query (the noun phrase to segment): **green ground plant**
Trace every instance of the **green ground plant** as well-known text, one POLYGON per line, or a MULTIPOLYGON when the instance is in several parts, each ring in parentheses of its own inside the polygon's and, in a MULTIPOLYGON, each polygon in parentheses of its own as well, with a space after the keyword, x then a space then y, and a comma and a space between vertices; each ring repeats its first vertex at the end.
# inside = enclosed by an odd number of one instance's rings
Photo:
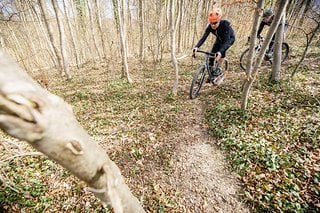
POLYGON ((294 82, 283 82, 273 85, 267 83, 267 73, 261 75, 260 82, 254 87, 250 102, 250 109, 245 112, 234 106, 238 99, 236 91, 225 92, 225 90, 220 90, 214 95, 215 103, 210 105, 207 117, 212 134, 218 138, 218 143, 226 152, 227 157, 231 163, 231 168, 240 174, 243 184, 243 197, 259 211, 312 212, 318 212, 320 208, 320 189, 319 180, 320 172, 319 168, 320 162, 319 156, 320 150, 320 97, 316 87, 305 89, 310 82, 310 75, 307 79, 294 82))

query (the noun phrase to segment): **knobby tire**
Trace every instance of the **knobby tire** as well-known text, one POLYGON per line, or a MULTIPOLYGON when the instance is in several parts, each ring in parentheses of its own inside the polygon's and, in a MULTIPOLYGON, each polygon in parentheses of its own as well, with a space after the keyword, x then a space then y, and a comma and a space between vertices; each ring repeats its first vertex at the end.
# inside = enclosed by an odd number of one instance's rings
POLYGON ((199 93, 204 81, 206 69, 203 65, 199 67, 194 75, 191 85, 189 96, 191 100, 192 99, 196 98, 199 94, 199 93))

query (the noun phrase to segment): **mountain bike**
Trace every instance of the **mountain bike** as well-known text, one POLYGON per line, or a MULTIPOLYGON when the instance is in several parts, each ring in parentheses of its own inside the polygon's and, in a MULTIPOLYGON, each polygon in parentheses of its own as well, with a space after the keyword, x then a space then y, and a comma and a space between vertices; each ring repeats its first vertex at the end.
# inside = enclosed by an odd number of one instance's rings
MULTIPOLYGON (((221 72, 221 68, 215 59, 215 54, 208 52, 200 50, 197 50, 197 52, 202 53, 205 55, 203 63, 201 64, 194 74, 190 89, 189 97, 192 99, 196 98, 199 94, 201 88, 205 78, 207 74, 211 84, 218 85, 223 81, 224 76, 228 69, 229 65, 227 59, 224 60, 224 63, 222 69, 223 72, 221 72), (213 66, 209 66, 209 62, 211 58, 213 58, 214 62, 213 66), (217 75, 216 74, 220 72, 220 73, 221 74, 217 75)), ((195 55, 192 56, 195 57, 195 55)))
MULTIPOLYGON (((247 49, 243 51, 240 57, 240 67, 244 70, 246 70, 247 61, 249 53, 249 48, 247 48, 247 49)), ((289 47, 288 43, 284 42, 282 44, 282 54, 281 63, 283 63, 288 57, 289 51, 289 47)), ((254 55, 254 59, 256 58, 261 48, 263 40, 263 38, 259 38, 258 40, 258 44, 255 47, 254 55)), ((273 49, 270 54, 266 54, 263 59, 271 64, 272 64, 273 60, 273 49)))

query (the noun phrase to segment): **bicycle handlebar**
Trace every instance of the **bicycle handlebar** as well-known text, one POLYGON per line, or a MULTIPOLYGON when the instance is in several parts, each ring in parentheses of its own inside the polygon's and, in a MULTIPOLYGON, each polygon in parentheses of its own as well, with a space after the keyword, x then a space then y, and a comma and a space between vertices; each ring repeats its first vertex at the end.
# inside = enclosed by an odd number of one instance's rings
MULTIPOLYGON (((257 39, 259 43, 262 43, 264 40, 265 39, 261 36, 258 36, 257 39)), ((247 42, 247 45, 250 41, 250 37, 249 35, 247 42)))
POLYGON ((207 57, 214 58, 216 54, 210 52, 199 50, 197 50, 197 51, 193 53, 192 57, 196 58, 195 57, 195 54, 196 52, 203 53, 207 55, 209 56, 207 57))

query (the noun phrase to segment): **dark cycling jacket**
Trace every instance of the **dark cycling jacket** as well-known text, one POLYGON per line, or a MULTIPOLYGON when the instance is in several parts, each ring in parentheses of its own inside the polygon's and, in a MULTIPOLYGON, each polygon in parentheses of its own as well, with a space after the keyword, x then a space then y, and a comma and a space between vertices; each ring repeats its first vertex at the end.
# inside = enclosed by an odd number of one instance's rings
MULTIPOLYGON (((263 30, 265 25, 270 26, 273 20, 274 16, 272 16, 270 20, 268 22, 264 22, 262 21, 259 26, 257 34, 257 38, 258 36, 259 38, 262 31, 263 30)), ((288 26, 288 22, 286 19, 285 21, 285 30, 286 30, 288 26)), ((280 24, 281 26, 281 23, 280 24)))
POLYGON ((221 53, 224 52, 234 43, 235 39, 235 35, 233 30, 231 26, 229 21, 225 20, 221 20, 217 29, 215 30, 211 28, 210 24, 209 23, 202 37, 199 41, 195 47, 199 48, 205 41, 209 35, 211 33, 212 33, 216 36, 216 40, 215 43, 220 43, 221 45, 219 51, 217 51, 221 53))

